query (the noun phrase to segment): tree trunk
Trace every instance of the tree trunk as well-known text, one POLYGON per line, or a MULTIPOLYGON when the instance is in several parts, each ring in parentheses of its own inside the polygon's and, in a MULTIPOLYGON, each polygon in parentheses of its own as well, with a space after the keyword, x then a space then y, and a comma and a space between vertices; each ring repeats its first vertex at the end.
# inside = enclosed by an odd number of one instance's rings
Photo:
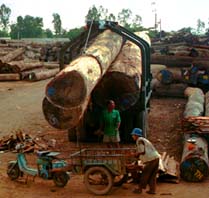
POLYGON ((208 145, 207 141, 203 138, 197 135, 193 137, 191 136, 193 135, 185 135, 185 140, 182 157, 180 166, 181 176, 181 177, 187 181, 193 182, 197 182, 201 181, 206 177, 208 176, 209 165, 208 164, 208 145))
POLYGON ((187 85, 183 84, 184 83, 168 84, 163 84, 161 83, 157 80, 153 80, 152 84, 153 86, 153 95, 155 96, 172 97, 177 97, 184 98, 184 90, 186 89, 187 85))
MULTIPOLYGON (((198 91, 195 91, 189 95, 187 104, 186 105, 184 113, 184 117, 195 116, 202 116, 204 112, 204 94, 201 89, 197 88, 195 89, 198 91)), ((186 90, 185 91, 186 93, 186 90)))
POLYGON ((3 74, 0 74, 0 81, 15 81, 20 80, 20 74, 18 73, 14 73, 8 74, 10 73, 6 74, 7 73, 3 74))
POLYGON ((47 79, 56 75, 59 71, 59 69, 58 68, 52 69, 42 68, 38 68, 40 69, 36 69, 27 71, 21 73, 21 78, 25 80, 31 81, 35 81, 47 79))
POLYGON ((201 69, 206 68, 204 69, 209 69, 209 58, 197 57, 184 56, 170 55, 154 55, 154 53, 151 57, 151 63, 154 64, 162 64, 167 66, 168 67, 189 67, 192 65, 190 64, 198 65, 198 68, 201 69))
POLYGON ((17 49, 0 58, 0 61, 4 63, 7 63, 12 61, 16 58, 21 55, 25 52, 25 48, 17 48, 17 49))
POLYGON ((209 116, 209 90, 205 95, 205 116, 209 116))
POLYGON ((122 44, 122 37, 115 33, 110 31, 111 30, 106 30, 96 38, 92 45, 85 51, 85 54, 79 57, 73 61, 64 69, 47 85, 46 90, 46 96, 49 101, 57 106, 59 106, 62 108, 71 108, 80 105, 88 98, 92 91, 95 86, 102 77, 112 62, 118 54, 121 48, 122 44))
MULTIPOLYGON (((121 51, 115 61, 113 62, 105 75, 95 88, 92 94, 93 102, 101 107, 105 107, 107 100, 111 99, 115 101, 117 107, 120 111, 128 109, 136 103, 140 96, 141 88, 141 76, 142 70, 141 49, 131 41, 126 41, 121 51)), ((139 33, 135 34, 139 36, 148 39, 146 40, 149 44, 149 37, 145 37, 139 33)))
POLYGON ((69 129, 74 127, 78 123, 87 107, 91 93, 95 86, 105 73, 109 67, 111 63, 115 58, 118 54, 121 48, 122 44, 122 37, 115 33, 109 30, 107 30, 97 36, 94 42, 87 49, 84 54, 79 57, 73 61, 68 65, 51 81, 49 83, 46 88, 46 96, 43 102, 43 110, 46 120, 48 120, 51 125, 57 128, 65 128, 69 129), (50 120, 57 120, 55 122, 50 120))

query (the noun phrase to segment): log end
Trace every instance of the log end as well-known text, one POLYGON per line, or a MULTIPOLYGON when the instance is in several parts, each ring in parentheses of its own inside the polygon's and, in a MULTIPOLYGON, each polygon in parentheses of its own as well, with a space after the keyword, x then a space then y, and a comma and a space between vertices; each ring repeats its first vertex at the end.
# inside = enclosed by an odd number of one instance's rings
POLYGON ((204 160, 198 157, 193 157, 185 160, 181 163, 180 168, 181 177, 186 181, 191 182, 199 182, 201 181, 208 176, 208 166, 204 160))
POLYGON ((80 119, 81 111, 82 111, 80 107, 75 108, 71 109, 62 109, 53 105, 53 104, 48 101, 46 97, 43 100, 42 104, 42 108, 45 118, 52 127, 59 129, 68 129, 72 128, 77 125, 80 119))
POLYGON ((58 75, 51 81, 49 83, 46 88, 46 96, 48 100, 52 103, 56 104, 58 106, 65 107, 65 108, 77 106, 83 102, 85 100, 86 96, 87 90, 84 77, 78 72, 74 70, 73 71, 67 72, 63 72, 62 74, 58 75))

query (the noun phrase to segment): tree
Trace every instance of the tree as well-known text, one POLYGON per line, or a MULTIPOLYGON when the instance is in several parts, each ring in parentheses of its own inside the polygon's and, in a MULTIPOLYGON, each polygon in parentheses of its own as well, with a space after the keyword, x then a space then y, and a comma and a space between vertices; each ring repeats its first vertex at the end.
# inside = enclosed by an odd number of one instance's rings
POLYGON ((0 25, 3 26, 3 27, 4 32, 7 28, 9 23, 10 13, 11 15, 11 10, 10 8, 5 6, 5 4, 2 4, 0 8, 0 25))
POLYGON ((57 35, 61 35, 62 26, 62 22, 59 14, 57 13, 53 13, 53 21, 52 22, 54 25, 55 34, 57 35))
POLYGON ((132 11, 129 9, 122 9, 122 11, 118 13, 118 21, 120 24, 122 26, 126 28, 130 28, 130 23, 128 22, 131 18, 132 14, 132 11))
POLYGON ((34 17, 27 15, 23 18, 22 16, 18 16, 17 19, 17 23, 11 25, 11 30, 10 34, 11 38, 15 39, 26 38, 39 38, 43 36, 43 19, 39 17, 34 17))
POLYGON ((199 19, 197 21, 197 32, 198 34, 202 33, 205 27, 205 23, 199 19))
POLYGON ((108 17, 107 15, 107 20, 111 21, 115 21, 116 19, 115 15, 111 13, 111 15, 110 13, 108 17))
POLYGON ((44 34, 46 37, 47 38, 53 38, 53 34, 51 30, 47 28, 48 29, 44 30, 44 34))
POLYGON ((94 20, 96 21, 101 20, 107 20, 108 16, 108 10, 104 8, 102 7, 104 6, 99 6, 99 8, 96 8, 96 7, 94 4, 89 10, 85 18, 87 20, 85 21, 94 20))
POLYGON ((142 24, 142 20, 141 16, 137 15, 135 15, 135 17, 132 21, 131 27, 133 30, 134 31, 140 31, 142 29, 141 22, 142 24))

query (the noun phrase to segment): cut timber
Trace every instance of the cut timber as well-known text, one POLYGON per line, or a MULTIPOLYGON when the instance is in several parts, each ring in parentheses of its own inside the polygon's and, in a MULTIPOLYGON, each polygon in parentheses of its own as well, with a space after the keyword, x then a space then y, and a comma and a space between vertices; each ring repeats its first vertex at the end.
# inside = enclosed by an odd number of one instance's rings
POLYGON ((196 87, 196 91, 195 91, 191 94, 189 95, 187 104, 186 105, 184 113, 184 117, 195 116, 199 116, 203 115, 204 109, 204 94, 201 89, 197 88, 196 87))
POLYGON ((73 61, 68 65, 47 85, 46 90, 46 96, 49 101, 53 104, 62 108, 68 108, 75 107, 83 103, 88 98, 92 91, 95 86, 102 77, 112 62, 118 54, 121 48, 122 44, 122 37, 115 33, 109 30, 107 30, 97 36, 94 42, 86 49, 85 54, 79 57, 73 61))
POLYGON ((55 76, 59 71, 59 69, 57 68, 53 69, 49 69, 43 68, 39 70, 29 71, 29 72, 27 76, 27 78, 25 78, 25 80, 34 81, 42 80, 50 78, 55 76))
POLYGON ((7 63, 12 61, 16 58, 21 55, 25 52, 25 48, 17 48, 16 50, 12 51, 6 55, 0 58, 0 61, 4 63, 7 63))
POLYGON ((56 128, 66 129, 70 129, 76 126, 82 117, 85 111, 88 104, 91 93, 95 86, 105 73, 109 67, 111 63, 115 58, 118 54, 121 48, 123 41, 122 37, 108 29, 95 38, 94 42, 86 49, 85 53, 73 61, 68 65, 59 73, 56 76, 52 81, 50 81, 46 88, 46 96, 43 102, 43 111, 46 119, 50 124, 56 128))
POLYGON ((164 84, 158 82, 160 81, 153 80, 152 85, 153 83, 153 95, 156 96, 174 97, 177 97, 184 98, 184 90, 186 89, 187 85, 182 83, 164 84))
MULTIPOLYGON (((130 41, 126 41, 121 51, 114 62, 111 65, 107 72, 102 79, 98 84, 94 90, 92 94, 93 102, 100 106, 100 107, 104 107, 107 101, 107 100, 111 99, 115 101, 116 105, 119 110, 125 110, 129 108, 135 104, 140 97, 141 87, 142 60, 141 55, 141 49, 137 45, 130 41)), ((149 44, 149 37, 146 37, 140 34, 140 32, 135 34, 139 36, 139 37, 146 38, 149 44)))
POLYGON ((168 67, 189 67, 192 65, 190 64, 198 65, 198 66, 200 69, 205 68, 205 69, 209 68, 209 58, 197 57, 186 56, 170 55, 154 55, 154 53, 151 57, 151 63, 154 64, 163 64, 167 66, 168 67))
POLYGON ((209 116, 209 90, 205 95, 205 116, 209 116))
POLYGON ((12 61, 7 63, 3 63, 0 68, 0 72, 3 73, 19 73, 23 71, 35 69, 33 68, 39 68, 43 67, 48 68, 59 68, 59 64, 54 62, 43 62, 31 60, 23 61, 25 60, 22 60, 18 61, 12 61))
POLYGON ((87 106, 89 101, 87 99, 82 105, 76 106, 78 107, 64 109, 56 106, 49 102, 47 98, 45 97, 42 104, 42 107, 45 118, 49 123, 52 126, 59 129, 70 129, 77 125, 81 119, 85 110, 87 106))
POLYGON ((20 80, 20 74, 16 73, 11 73, 13 74, 0 74, 0 81, 15 81, 20 80))
POLYGON ((208 176, 208 145, 207 141, 203 138, 196 135, 192 137, 192 136, 187 134, 186 136, 185 134, 185 140, 183 152, 181 161, 180 168, 181 177, 185 180, 191 182, 199 182, 203 180, 204 178, 208 176))

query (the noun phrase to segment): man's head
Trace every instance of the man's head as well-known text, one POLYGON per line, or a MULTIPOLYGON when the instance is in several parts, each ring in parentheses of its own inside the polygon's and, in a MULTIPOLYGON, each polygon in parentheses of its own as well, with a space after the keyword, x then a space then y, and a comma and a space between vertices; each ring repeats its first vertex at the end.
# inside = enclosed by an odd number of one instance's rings
POLYGON ((142 137, 143 136, 142 131, 140 128, 134 128, 131 133, 133 139, 135 140, 139 137, 142 137))
POLYGON ((107 107, 108 111, 112 111, 115 107, 115 102, 113 100, 109 100, 107 104, 107 107))

